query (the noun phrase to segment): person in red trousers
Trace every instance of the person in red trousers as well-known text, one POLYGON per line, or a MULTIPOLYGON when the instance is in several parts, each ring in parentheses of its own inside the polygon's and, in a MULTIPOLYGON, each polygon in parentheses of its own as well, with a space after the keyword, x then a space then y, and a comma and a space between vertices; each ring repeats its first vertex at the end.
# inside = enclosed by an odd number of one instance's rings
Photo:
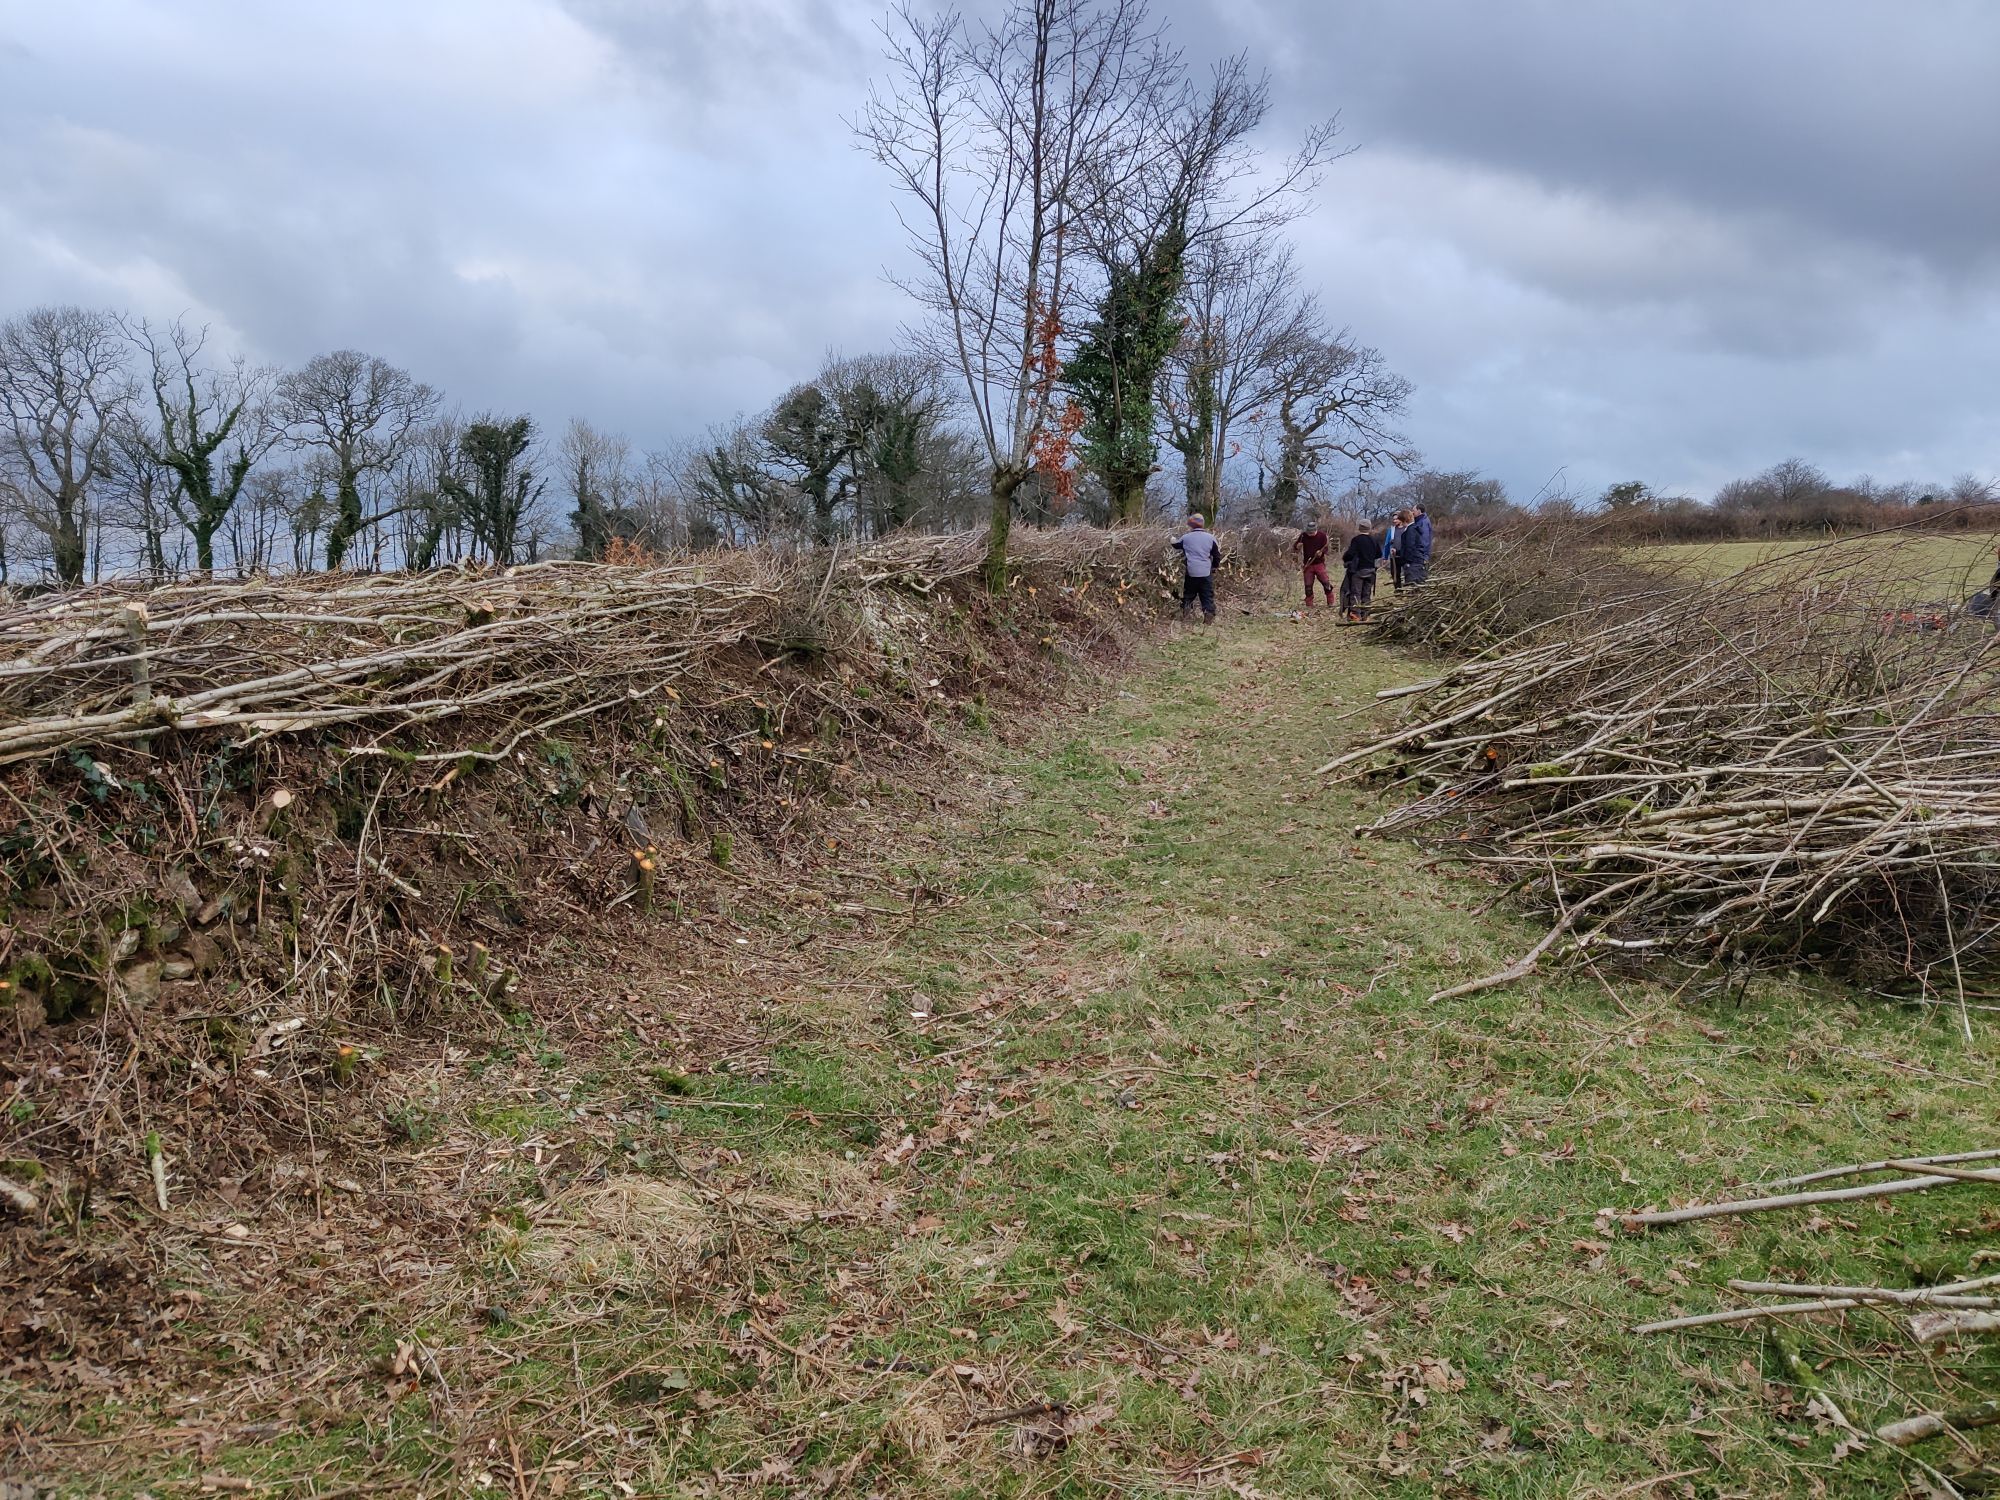
POLYGON ((1295 541, 1293 550, 1301 554, 1306 608, 1311 608, 1314 598, 1314 585, 1317 580, 1327 608, 1334 607, 1335 593, 1330 581, 1326 565, 1330 547, 1330 539, 1321 521, 1315 517, 1310 529, 1302 532, 1295 541))

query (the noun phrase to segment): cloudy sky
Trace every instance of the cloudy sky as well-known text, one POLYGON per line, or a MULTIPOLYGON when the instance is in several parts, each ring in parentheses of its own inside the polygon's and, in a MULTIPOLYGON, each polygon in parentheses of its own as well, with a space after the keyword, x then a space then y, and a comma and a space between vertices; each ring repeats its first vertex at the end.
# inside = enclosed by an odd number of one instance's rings
MULTIPOLYGON (((885 277, 905 256, 881 172, 852 148, 846 127, 879 67, 878 0, 345 0, 338 6, 211 0, 0 0, 0 312, 66 300, 203 320, 257 360, 292 364, 328 347, 356 346, 402 363, 468 409, 530 410, 551 427, 582 414, 652 447, 766 403, 829 352, 887 348, 911 309, 885 277)), ((1354 153, 1333 167, 1297 237, 1303 266, 1332 311, 1418 385, 1409 431, 1433 465, 1496 473, 1522 498, 1554 479, 1586 494, 1632 476, 1695 493, 1793 454, 1849 476, 1939 478, 2000 469, 2000 4, 1966 0, 1155 0, 1194 58, 1245 48, 1274 78, 1273 147, 1335 110, 1354 153)))

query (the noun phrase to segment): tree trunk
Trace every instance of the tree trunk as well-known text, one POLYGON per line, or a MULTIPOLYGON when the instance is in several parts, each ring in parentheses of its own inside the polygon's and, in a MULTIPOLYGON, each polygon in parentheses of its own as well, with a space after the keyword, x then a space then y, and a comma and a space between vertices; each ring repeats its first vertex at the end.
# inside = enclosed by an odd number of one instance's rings
POLYGON ((1209 467, 1204 445, 1197 441, 1184 456, 1184 483, 1188 512, 1212 515, 1207 500, 1207 480, 1209 467))
POLYGON ((837 499, 830 491, 828 479, 821 479, 817 486, 808 489, 813 516, 813 539, 816 545, 824 546, 831 545, 836 537, 834 514, 837 499))
POLYGON ((1111 519, 1114 525, 1136 524, 1144 518, 1146 485, 1149 474, 1132 471, 1115 471, 1107 477, 1107 486, 1110 492, 1111 519))
POLYGON ((1280 459, 1274 483, 1268 498, 1269 517, 1279 525, 1288 525, 1295 519, 1301 487, 1301 478, 1305 456, 1303 435, 1288 425, 1280 441, 1280 459))
POLYGON ((1027 469, 996 469, 991 480, 988 539, 983 574, 989 593, 1004 593, 1007 585, 1007 550, 1013 515, 1013 497, 1027 477, 1027 469))
POLYGON ((1296 480, 1282 474, 1267 496, 1268 518, 1275 524, 1281 526, 1290 525, 1296 517, 1299 488, 1296 480))
POLYGON ((80 585, 84 579, 87 557, 85 541, 73 518, 65 516, 59 517, 55 533, 52 538, 52 562, 58 583, 70 586, 80 585))
MULTIPOLYGON (((433 515, 426 518, 422 528, 416 535, 411 546, 409 564, 412 571, 427 571, 433 567, 439 547, 442 541, 444 527, 441 519, 433 515)), ((601 552, 595 556, 585 553, 593 560, 601 559, 601 552)))
POLYGON ((337 571, 345 560, 352 542, 360 535, 364 525, 358 488, 358 476, 344 469, 339 476, 336 515, 326 539, 326 571, 337 571))

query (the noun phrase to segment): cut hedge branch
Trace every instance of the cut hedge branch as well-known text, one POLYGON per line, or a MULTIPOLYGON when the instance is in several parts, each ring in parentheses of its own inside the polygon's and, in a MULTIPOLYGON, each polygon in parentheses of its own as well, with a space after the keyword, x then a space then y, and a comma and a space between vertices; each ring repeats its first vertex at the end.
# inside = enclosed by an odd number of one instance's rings
POLYGON ((1897 1447, 1904 1447, 1952 1431, 1967 1431, 2000 1424, 2000 1401, 1987 1401, 1972 1407, 1948 1413, 1925 1413, 1909 1417, 1877 1427, 1875 1434, 1878 1439, 1897 1447))
POLYGON ((1963 1181, 2000 1185, 2000 1172, 1956 1174, 1948 1177, 1937 1173, 1849 1187, 1692 1206, 1672 1210, 1633 1212, 1620 1215, 1619 1222, 1630 1229, 1675 1224, 1713 1217, 1739 1215, 1789 1208, 1925 1191, 1963 1181))

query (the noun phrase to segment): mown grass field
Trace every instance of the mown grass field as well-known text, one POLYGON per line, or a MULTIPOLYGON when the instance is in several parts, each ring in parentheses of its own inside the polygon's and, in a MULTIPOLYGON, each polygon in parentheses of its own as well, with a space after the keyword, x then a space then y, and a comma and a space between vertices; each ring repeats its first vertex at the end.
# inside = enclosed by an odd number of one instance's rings
MULTIPOLYGON (((1864 998, 1827 975, 1727 988, 1709 977, 1571 972, 1433 1006, 1431 990, 1504 964, 1538 935, 1466 867, 1352 830, 1374 814, 1368 790, 1316 781, 1310 769, 1373 718, 1372 692, 1422 673, 1350 629, 1227 613, 1225 628, 1184 632, 1097 709, 1055 723, 1023 750, 989 744, 943 803, 916 788, 873 787, 880 834, 845 889, 811 907, 740 906, 704 914, 658 954, 623 954, 605 989, 684 997, 586 1062, 551 1052, 531 1035, 483 1060, 487 1106, 429 1127, 384 1172, 502 1172, 520 1197, 417 1293, 346 1312, 346 1343, 388 1372, 379 1400, 286 1408, 288 1427, 162 1464, 131 1458, 118 1493, 233 1482, 271 1493, 718 1494, 1752 1497, 1929 1494, 1925 1472, 1880 1444, 1848 1444, 1787 1370, 1768 1324, 1639 1338, 1635 1322, 1729 1305, 1728 1277, 1900 1283, 1962 1271, 2000 1232, 1994 1196, 1977 1186, 1628 1235, 1601 1211, 1735 1194, 1732 1185, 1841 1162, 1996 1145, 2000 1065, 1989 1027, 1968 1047, 1947 1018, 1864 998), (727 981, 740 1018, 705 1033, 702 994, 727 981)), ((1858 1426, 2000 1387, 2000 1351, 1968 1349, 1916 1360, 1893 1322, 1863 1312, 1794 1323, 1787 1337, 1858 1426)))
POLYGON ((1875 568, 1918 599, 1957 602, 1984 585, 1993 573, 2000 539, 1985 533, 1951 535, 1921 535, 1830 540, 1788 539, 1775 541, 1658 545, 1631 549, 1634 556, 1713 577, 1731 576, 1766 562, 1792 562, 1824 569, 1831 574, 1859 574, 1875 568))

